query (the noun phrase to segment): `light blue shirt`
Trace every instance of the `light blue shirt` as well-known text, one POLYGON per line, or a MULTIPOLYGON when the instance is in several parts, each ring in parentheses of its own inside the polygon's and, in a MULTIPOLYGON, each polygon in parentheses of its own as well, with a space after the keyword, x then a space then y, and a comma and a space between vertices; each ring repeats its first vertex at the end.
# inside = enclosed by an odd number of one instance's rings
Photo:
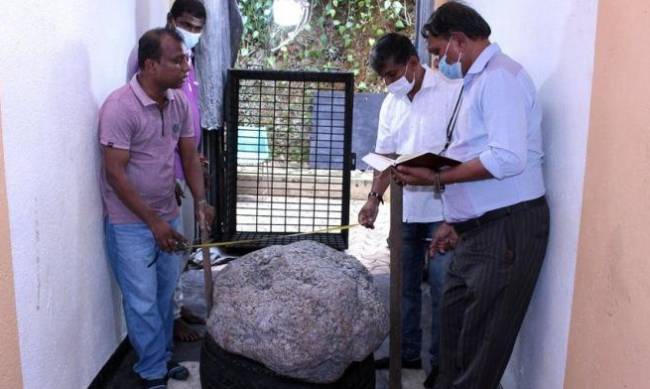
POLYGON ((541 128, 541 108, 538 103, 534 84, 522 66, 501 52, 498 44, 490 44, 479 56, 465 75, 463 98, 454 134, 446 155, 463 163, 479 157, 482 164, 495 177, 489 179, 448 185, 443 195, 445 221, 458 222, 478 217, 489 211, 540 197, 545 194, 542 170, 543 150, 541 128))

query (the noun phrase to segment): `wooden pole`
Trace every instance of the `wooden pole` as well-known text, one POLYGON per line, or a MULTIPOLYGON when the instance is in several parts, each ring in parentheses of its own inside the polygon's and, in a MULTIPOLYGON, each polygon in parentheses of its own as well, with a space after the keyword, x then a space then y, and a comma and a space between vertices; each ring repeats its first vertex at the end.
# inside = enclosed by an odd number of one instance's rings
POLYGON ((390 250, 390 322, 389 345, 389 389, 401 389, 401 306, 402 284, 401 246, 402 244, 401 234, 402 214, 402 187, 396 184, 394 180, 391 180, 390 191, 390 234, 389 238, 390 250))
MULTIPOLYGON (((206 305, 207 310, 206 315, 206 321, 209 316, 213 305, 213 284, 210 253, 210 249, 207 247, 203 247, 202 250, 203 260, 204 282, 204 286, 206 305)), ((210 242, 210 236, 206 226, 202 222, 200 227, 201 243, 204 244, 210 242)))

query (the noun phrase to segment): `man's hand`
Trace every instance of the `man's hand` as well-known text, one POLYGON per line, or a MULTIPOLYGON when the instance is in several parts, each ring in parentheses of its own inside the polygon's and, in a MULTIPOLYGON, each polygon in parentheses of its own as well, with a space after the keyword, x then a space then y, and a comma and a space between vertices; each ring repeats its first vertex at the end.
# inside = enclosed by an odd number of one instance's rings
POLYGON ((175 196, 177 203, 178 206, 181 206, 182 202, 182 199, 186 198, 183 190, 182 187, 179 182, 176 182, 175 187, 175 196))
POLYGON ((411 185, 430 186, 434 184, 434 176, 435 172, 431 169, 418 167, 399 166, 391 170, 394 179, 401 185, 407 184, 411 185))
POLYGON ((200 165, 204 168, 208 168, 209 166, 209 162, 207 158, 201 153, 198 153, 200 165))
POLYGON ((160 219, 150 225, 150 228, 159 247, 164 251, 170 252, 176 250, 178 243, 182 243, 186 242, 185 237, 173 229, 170 224, 160 219))
POLYGON ((447 223, 442 223, 434 232, 432 236, 432 241, 429 248, 429 256, 433 258, 437 252, 443 254, 447 251, 453 249, 456 245, 458 240, 458 236, 456 232, 452 226, 447 223))
POLYGON ((200 229, 206 228, 209 233, 215 215, 215 211, 213 207, 207 203, 208 202, 204 199, 197 202, 195 208, 196 217, 199 222, 200 229))
POLYGON ((375 197, 370 197, 359 212, 358 216, 358 220, 359 224, 363 225, 364 227, 374 229, 374 223, 377 217, 378 213, 379 200, 375 197))

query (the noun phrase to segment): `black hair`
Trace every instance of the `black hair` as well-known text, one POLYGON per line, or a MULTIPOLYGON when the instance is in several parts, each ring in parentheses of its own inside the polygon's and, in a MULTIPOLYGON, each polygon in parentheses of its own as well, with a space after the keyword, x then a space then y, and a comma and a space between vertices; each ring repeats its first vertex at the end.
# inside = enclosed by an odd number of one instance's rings
POLYGON ((417 56, 417 52, 415 47, 409 38, 401 34, 392 32, 384 35, 376 41, 372 49, 369 58, 369 63, 371 67, 376 73, 380 74, 386 65, 390 63, 401 65, 406 64, 412 56, 417 56))
POLYGON ((206 10, 204 6, 200 1, 196 0, 175 0, 170 10, 169 15, 173 18, 181 17, 184 13, 188 13, 197 18, 206 19, 206 10))
POLYGON ((452 32, 462 32, 469 38, 473 40, 480 39, 486 39, 490 36, 491 32, 490 26, 476 10, 458 1, 449 1, 436 9, 429 18, 422 28, 421 32, 422 36, 426 38, 430 36, 448 39, 452 32))
POLYGON ((162 55, 161 43, 163 36, 167 35, 179 42, 182 43, 183 39, 176 30, 168 28, 155 28, 144 33, 138 43, 138 67, 143 70, 145 62, 148 59, 159 61, 162 55))

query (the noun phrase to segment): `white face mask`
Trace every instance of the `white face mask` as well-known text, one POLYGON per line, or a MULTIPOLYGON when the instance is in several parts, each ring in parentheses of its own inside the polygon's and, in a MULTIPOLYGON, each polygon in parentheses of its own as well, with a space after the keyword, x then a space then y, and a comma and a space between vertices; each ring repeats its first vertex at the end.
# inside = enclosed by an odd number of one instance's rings
POLYGON ((388 85, 387 88, 388 92, 394 95, 399 97, 403 97, 413 90, 415 83, 415 75, 413 76, 413 80, 409 82, 406 77, 406 75, 408 68, 408 63, 407 65, 404 74, 402 77, 388 85))
POLYGON ((183 29, 179 27, 176 27, 176 31, 180 34, 183 39, 185 46, 190 50, 192 50, 198 43, 201 36, 201 33, 193 33, 183 29))

